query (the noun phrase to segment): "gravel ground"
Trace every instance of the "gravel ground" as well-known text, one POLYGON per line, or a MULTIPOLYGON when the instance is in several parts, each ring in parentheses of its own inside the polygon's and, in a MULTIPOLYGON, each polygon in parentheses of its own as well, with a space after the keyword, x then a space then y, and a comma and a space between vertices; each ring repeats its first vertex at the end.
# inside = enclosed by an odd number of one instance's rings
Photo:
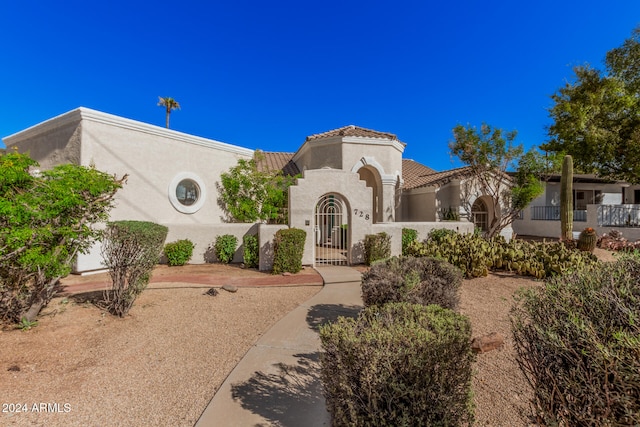
POLYGON ((177 283, 174 289, 148 289, 138 299, 128 317, 120 319, 104 314, 92 305, 59 298, 53 300, 38 326, 28 331, 6 330, 0 333, 0 403, 5 411, 0 414, 0 426, 193 426, 219 386, 244 354, 266 330, 284 315, 319 291, 319 286, 252 288, 242 288, 236 293, 221 292, 215 297, 203 295, 207 288, 186 288, 177 283), (34 411, 49 403, 45 413, 34 411), (17 413, 18 406, 28 413, 17 413))
POLYGON ((472 325, 472 333, 474 337, 496 332, 504 336, 504 344, 502 348, 485 353, 478 354, 473 382, 476 425, 481 426, 528 426, 529 402, 532 396, 525 377, 519 369, 515 360, 516 355, 510 330, 509 311, 512 305, 514 292, 521 287, 540 286, 541 283, 528 278, 507 274, 491 274, 487 277, 466 280, 462 283, 460 311, 469 317, 472 325))
MULTIPOLYGON (((319 291, 320 286, 254 287, 240 288, 237 293, 222 292, 214 297, 203 295, 209 286, 194 286, 181 283, 163 283, 147 290, 139 297, 127 318, 119 319, 105 314, 89 303, 73 298, 57 298, 52 301, 36 327, 26 332, 7 329, 0 331, 0 426, 193 426, 218 388, 237 363, 262 334, 280 318, 319 291)), ((540 282, 507 274, 492 274, 487 277, 463 281, 460 310, 471 318, 474 337, 496 331, 506 337, 502 349, 478 355, 474 385, 476 408, 476 426, 526 426, 530 394, 526 381, 516 364, 508 317, 514 291, 521 286, 539 286, 540 282)), ((238 269, 237 274, 250 280, 253 273, 238 269)))

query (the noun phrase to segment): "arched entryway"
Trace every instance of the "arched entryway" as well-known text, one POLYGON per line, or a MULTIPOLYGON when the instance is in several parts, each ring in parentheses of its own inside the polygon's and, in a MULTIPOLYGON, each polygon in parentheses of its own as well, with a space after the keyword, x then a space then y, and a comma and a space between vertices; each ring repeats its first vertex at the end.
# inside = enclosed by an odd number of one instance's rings
POLYGON ((315 264, 344 265, 348 264, 349 256, 348 252, 349 248, 349 220, 350 212, 348 206, 340 195, 332 193, 321 196, 315 207, 314 227, 315 264))
POLYGON ((382 221, 382 216, 383 210, 382 205, 383 199, 381 178, 379 172, 374 168, 370 166, 364 166, 357 171, 361 181, 365 181, 367 187, 371 187, 372 191, 373 201, 371 209, 373 223, 380 222, 382 221))
POLYGON ((474 201, 471 211, 472 215, 472 221, 476 228, 484 232, 488 231, 489 227, 489 211, 486 202, 480 198, 479 198, 474 201))

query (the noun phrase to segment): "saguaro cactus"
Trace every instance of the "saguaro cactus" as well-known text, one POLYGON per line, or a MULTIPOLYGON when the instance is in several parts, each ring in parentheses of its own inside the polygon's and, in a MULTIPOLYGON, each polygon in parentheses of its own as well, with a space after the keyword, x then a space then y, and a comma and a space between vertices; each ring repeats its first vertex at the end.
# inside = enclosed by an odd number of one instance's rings
POLYGON ((572 189, 573 177, 573 164, 571 155, 566 155, 563 160, 561 180, 560 207, 561 237, 562 241, 568 241, 573 239, 573 193, 572 189))

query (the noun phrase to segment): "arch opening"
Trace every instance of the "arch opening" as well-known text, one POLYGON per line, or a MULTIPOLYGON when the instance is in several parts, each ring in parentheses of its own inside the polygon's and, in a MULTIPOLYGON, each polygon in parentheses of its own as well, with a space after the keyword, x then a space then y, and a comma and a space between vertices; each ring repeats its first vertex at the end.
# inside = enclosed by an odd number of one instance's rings
POLYGON ((336 265, 349 265, 349 222, 350 212, 347 204, 343 198, 339 195, 334 193, 329 193, 321 197, 318 201, 315 208, 314 227, 315 264, 336 265))
POLYGON ((360 180, 365 181, 367 187, 371 188, 372 190, 373 201, 371 206, 373 223, 382 222, 383 206, 382 181, 378 171, 374 168, 370 166, 365 166, 360 168, 357 172, 360 178, 360 180))
POLYGON ((484 232, 488 231, 489 225, 489 211, 486 202, 480 198, 479 198, 473 203, 471 211, 472 215, 472 220, 476 228, 480 229, 483 233, 484 232))

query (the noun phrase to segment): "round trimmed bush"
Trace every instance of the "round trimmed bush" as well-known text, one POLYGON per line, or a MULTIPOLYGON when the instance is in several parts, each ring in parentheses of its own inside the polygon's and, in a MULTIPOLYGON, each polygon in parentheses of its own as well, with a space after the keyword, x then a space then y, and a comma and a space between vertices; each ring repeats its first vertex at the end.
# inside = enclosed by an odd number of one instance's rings
POLYGON ((302 268, 302 259, 304 252, 304 245, 306 237, 306 231, 295 228, 277 230, 274 239, 274 260, 272 274, 280 274, 285 272, 294 273, 298 273, 302 268))
POLYGON ((461 271, 457 268, 443 260, 427 257, 418 258, 412 257, 393 257, 372 267, 362 276, 362 296, 365 306, 380 305, 392 302, 407 302, 425 305, 436 304, 449 309, 456 309, 459 302, 459 296, 458 292, 463 278, 461 271))
POLYGON ((321 359, 321 375, 328 409, 332 418, 332 424, 336 426, 454 426, 473 424, 472 365, 475 358, 470 346, 471 328, 467 317, 435 305, 425 306, 417 304, 392 303, 381 307, 373 306, 364 309, 356 319, 340 317, 337 322, 320 327, 320 335, 324 352, 321 359))
POLYGON ((188 239, 183 239, 175 242, 171 242, 166 244, 164 248, 164 255, 166 256, 169 266, 180 266, 184 265, 191 259, 194 247, 194 244, 188 239))

